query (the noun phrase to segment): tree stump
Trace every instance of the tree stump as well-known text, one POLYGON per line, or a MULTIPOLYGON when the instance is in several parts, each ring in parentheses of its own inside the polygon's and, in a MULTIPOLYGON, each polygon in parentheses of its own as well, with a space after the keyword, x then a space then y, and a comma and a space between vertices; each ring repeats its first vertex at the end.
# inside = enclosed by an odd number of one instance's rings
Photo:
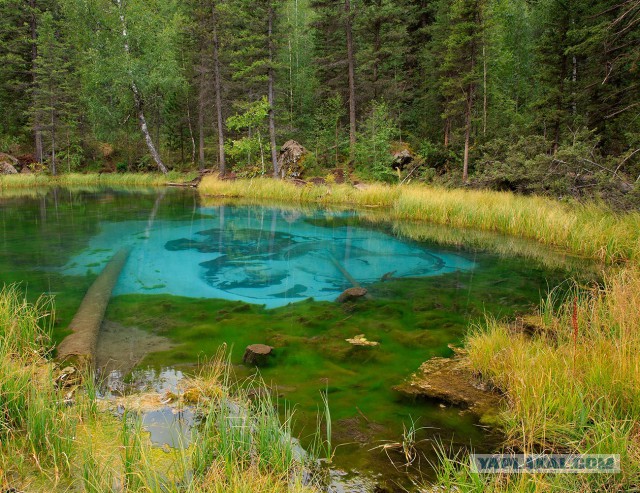
POLYGON ((265 366, 268 362, 269 357, 273 355, 273 348, 267 345, 261 344, 254 344, 247 347, 244 354, 243 358, 243 362, 248 365, 253 366, 265 366))

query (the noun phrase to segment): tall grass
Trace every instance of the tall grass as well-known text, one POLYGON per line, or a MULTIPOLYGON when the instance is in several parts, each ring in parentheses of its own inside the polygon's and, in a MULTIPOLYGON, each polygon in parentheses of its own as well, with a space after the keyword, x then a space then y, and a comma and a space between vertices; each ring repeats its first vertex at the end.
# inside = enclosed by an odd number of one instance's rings
MULTIPOLYGON (((256 474, 269 475, 271 479, 287 485, 294 481, 300 489, 304 490, 300 483, 303 470, 313 458, 307 455, 292 437, 292 414, 286 410, 282 419, 277 405, 261 379, 255 378, 245 382, 224 387, 231 393, 226 392, 209 401, 206 408, 202 425, 194 439, 192 460, 193 464, 193 471, 199 485, 210 480, 212 474, 224 477, 226 481, 232 482, 239 473, 252 476, 256 474)), ((222 373, 217 370, 211 372, 219 378, 227 378, 229 368, 222 373)))
POLYGON ((136 187, 143 186, 164 186, 170 183, 182 183, 190 181, 196 177, 198 173, 182 173, 173 171, 165 175, 158 173, 90 173, 86 174, 76 173, 66 173, 55 176, 40 174, 0 175, 0 190, 21 189, 28 189, 57 186, 64 187, 93 186, 111 186, 115 187, 122 186, 136 187))
MULTIPOLYGON (((527 452, 551 451, 602 454, 621 454, 622 474, 617 476, 597 475, 562 475, 541 477, 536 483, 545 491, 632 491, 640 484, 640 357, 640 269, 628 268, 609 276, 604 287, 594 287, 590 290, 576 289, 563 300, 554 299, 555 293, 543 302, 538 313, 536 335, 529 337, 493 320, 475 327, 466 340, 469 361, 478 375, 505 393, 506 405, 500 416, 501 425, 507 436, 506 446, 527 452)), ((443 479, 465 491, 531 491, 531 484, 517 479, 505 483, 505 478, 490 476, 475 477, 463 461, 452 467, 451 461, 444 460, 443 479)))
POLYGON ((212 175, 205 176, 199 186, 201 193, 212 196, 290 202, 306 202, 324 204, 346 204, 382 207, 390 207, 398 197, 400 189, 383 184, 371 184, 361 190, 346 184, 316 186, 311 184, 303 185, 267 178, 256 178, 248 180, 220 180, 212 175))
POLYGON ((640 213, 616 214, 603 205, 593 204, 562 203, 548 198, 518 195, 506 192, 456 190, 419 185, 393 186, 378 184, 367 185, 359 189, 346 184, 329 186, 300 185, 264 178, 248 180, 222 181, 212 176, 206 176, 198 187, 201 193, 209 196, 322 204, 346 204, 364 207, 381 207, 389 209, 389 217, 393 219, 416 220, 461 228, 475 228, 533 240, 583 256, 609 262, 640 259, 640 213))

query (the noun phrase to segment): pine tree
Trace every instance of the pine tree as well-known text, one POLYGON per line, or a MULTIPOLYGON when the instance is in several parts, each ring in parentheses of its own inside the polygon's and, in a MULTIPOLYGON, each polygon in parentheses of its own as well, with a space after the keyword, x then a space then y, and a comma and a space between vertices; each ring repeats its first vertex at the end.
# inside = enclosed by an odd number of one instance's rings
POLYGON ((33 104, 29 110, 29 115, 32 127, 40 130, 43 140, 47 140, 48 148, 48 158, 52 174, 57 175, 57 151, 62 147, 61 143, 66 142, 68 148, 70 144, 76 118, 74 96, 76 92, 72 71, 71 62, 68 57, 71 52, 70 47, 63 36, 59 22, 55 20, 52 12, 44 12, 39 19, 39 26, 37 40, 37 55, 34 74, 34 82, 30 89, 33 104))
POLYGON ((439 78, 439 85, 445 102, 443 116, 445 123, 445 145, 449 144, 449 137, 455 123, 461 121, 464 135, 463 181, 468 181, 470 144, 474 114, 476 110, 477 95, 482 82, 481 55, 485 5, 483 0, 455 0, 446 14, 441 11, 438 22, 446 23, 445 34, 442 39, 443 56, 439 78))
POLYGON ((280 93, 286 93, 286 97, 280 97, 277 107, 281 108, 280 114, 287 117, 280 118, 281 125, 296 139, 303 140, 312 133, 313 125, 313 116, 315 109, 315 94, 318 88, 318 84, 314 62, 314 34, 312 28, 314 13, 310 5, 310 0, 287 0, 283 6, 280 32, 284 34, 285 38, 279 45, 278 56, 278 71, 277 78, 280 82, 279 88, 287 87, 285 91, 281 89, 280 93))
POLYGON ((356 28, 358 51, 357 56, 359 100, 360 104, 366 107, 369 102, 383 98, 387 105, 397 109, 407 99, 407 87, 410 82, 406 78, 407 53, 409 48, 409 36, 406 20, 412 17, 412 5, 405 1, 391 0, 369 0, 362 3, 356 21, 356 28))
POLYGON ((233 42, 230 46, 231 67, 233 71, 232 77, 242 88, 242 93, 237 95, 236 105, 238 109, 256 103, 266 96, 269 106, 268 116, 269 136, 269 150, 273 177, 279 176, 276 136, 276 75, 279 70, 277 55, 278 45, 277 41, 281 18, 282 0, 261 0, 257 2, 246 0, 234 0, 227 5, 234 23, 229 27, 234 30, 233 42))
POLYGON ((314 24, 316 37, 314 45, 316 52, 316 61, 319 83, 321 89, 318 96, 320 100, 325 100, 338 93, 348 108, 349 135, 350 149, 350 160, 354 157, 356 138, 357 111, 356 54, 356 41, 354 37, 354 27, 357 16, 356 10, 351 0, 314 0, 311 4, 316 13, 316 20, 314 24))

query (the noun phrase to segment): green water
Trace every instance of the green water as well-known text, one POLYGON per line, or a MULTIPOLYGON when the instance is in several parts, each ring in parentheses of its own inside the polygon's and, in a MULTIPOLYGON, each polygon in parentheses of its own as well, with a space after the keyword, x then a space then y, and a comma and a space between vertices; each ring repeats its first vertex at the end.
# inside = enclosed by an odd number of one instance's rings
MULTIPOLYGON (((391 390, 431 356, 450 356, 449 343, 459 344, 468 324, 485 316, 510 317, 533 308, 542 295, 568 277, 588 276, 580 263, 534 247, 512 249, 537 253, 526 258, 459 246, 454 247, 403 237, 400 231, 421 231, 421 226, 394 223, 350 210, 315 210, 265 206, 202 205, 192 191, 52 190, 25 196, 0 198, 0 280, 4 283, 21 282, 32 299, 44 292, 56 295, 56 340, 61 340, 88 287, 113 253, 124 245, 133 249, 105 317, 111 322, 163 335, 176 343, 172 350, 147 355, 140 367, 189 371, 201 358, 214 355, 220 344, 227 344, 239 379, 254 372, 240 363, 248 344, 264 343, 275 347, 275 356, 261 374, 283 402, 295 408, 295 428, 304 442, 315 429, 321 391, 327 390, 333 426, 334 468, 370 477, 387 485, 407 484, 406 471, 394 469, 380 445, 401 439, 403 424, 418 423, 423 475, 431 476, 427 460, 434 460, 433 444, 437 439, 454 448, 471 446, 482 452, 495 448, 499 436, 484 429, 473 415, 433 402, 408 402, 391 390), (353 304, 336 304, 333 299, 354 280, 368 288, 370 296, 353 304), (355 348, 344 340, 360 334, 381 344, 374 349, 355 348)), ((510 240, 493 237, 487 245, 505 245, 510 240)), ((401 457, 390 451, 391 458, 401 462, 401 457)))

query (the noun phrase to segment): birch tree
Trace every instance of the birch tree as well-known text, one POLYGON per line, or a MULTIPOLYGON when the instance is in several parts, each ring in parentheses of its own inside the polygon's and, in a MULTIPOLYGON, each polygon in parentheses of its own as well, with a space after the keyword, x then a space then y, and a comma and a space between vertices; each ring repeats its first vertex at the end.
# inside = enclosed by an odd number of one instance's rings
POLYGON ((84 82, 84 91, 93 121, 98 128, 107 132, 125 124, 131 115, 135 116, 148 151, 159 170, 166 174, 167 168, 160 155, 158 139, 154 142, 145 112, 148 94, 160 95, 173 92, 183 83, 177 58, 177 43, 181 22, 178 6, 176 0, 97 0, 93 2, 85 2, 78 0, 67 0, 67 14, 75 24, 83 28, 78 30, 76 42, 85 54, 82 60, 81 70, 84 82))

